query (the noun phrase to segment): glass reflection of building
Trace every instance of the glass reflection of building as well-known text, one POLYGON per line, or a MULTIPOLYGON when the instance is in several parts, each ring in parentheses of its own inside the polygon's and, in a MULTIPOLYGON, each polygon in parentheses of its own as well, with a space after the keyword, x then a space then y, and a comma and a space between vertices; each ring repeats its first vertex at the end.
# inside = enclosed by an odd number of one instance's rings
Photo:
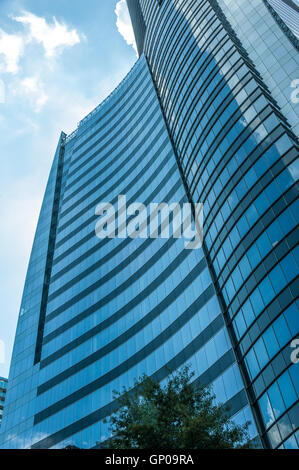
POLYGON ((140 56, 130 73, 110 96, 80 123, 76 131, 69 136, 61 134, 46 190, 28 269, 18 324, 10 374, 6 408, 0 440, 1 447, 96 447, 108 434, 108 426, 104 421, 116 408, 111 391, 135 384, 134 379, 144 372, 163 382, 169 373, 185 364, 191 364, 197 382, 212 384, 218 402, 226 402, 236 423, 251 421, 250 437, 263 447, 298 448, 299 406, 298 365, 292 363, 290 343, 298 334, 297 282, 298 272, 297 231, 298 206, 297 197, 298 156, 296 106, 287 99, 286 81, 280 79, 287 73, 290 82, 296 70, 296 45, 280 26, 262 0, 247 2, 189 0, 127 0, 140 56), (126 194, 129 202, 205 202, 205 242, 201 250, 185 250, 182 239, 97 239, 94 232, 96 204, 102 201, 116 202, 119 194, 126 194), (268 51, 262 39, 270 21, 269 41, 276 37, 285 50, 268 51), (242 16, 249 11, 257 25, 242 16))
POLYGON ((1 426, 2 418, 4 406, 5 399, 6 395, 7 383, 7 379, 0 377, 0 428, 1 426))
POLYGON ((144 23, 144 36, 140 38, 136 29, 136 38, 147 58, 185 182, 193 202, 202 201, 205 205, 205 253, 238 361, 263 447, 297 447, 299 419, 298 388, 298 366, 290 362, 290 340, 298 335, 298 312, 295 301, 298 294, 298 263, 296 222, 298 197, 298 105, 291 101, 291 82, 297 78, 298 64, 298 44, 293 36, 285 32, 262 0, 245 1, 222 0, 216 1, 166 0, 160 5, 154 0, 128 1, 130 10, 137 10, 144 23))

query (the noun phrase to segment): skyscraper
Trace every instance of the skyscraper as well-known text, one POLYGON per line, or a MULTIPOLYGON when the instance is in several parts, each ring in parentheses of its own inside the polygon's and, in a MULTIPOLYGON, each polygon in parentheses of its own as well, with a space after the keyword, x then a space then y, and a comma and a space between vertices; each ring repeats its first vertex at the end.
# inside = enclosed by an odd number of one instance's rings
POLYGON ((111 390, 134 386, 134 380, 144 372, 160 381, 184 364, 191 364, 196 381, 212 385, 218 401, 229 403, 231 416, 237 422, 251 421, 250 436, 262 447, 298 448, 299 408, 298 364, 292 362, 291 342, 299 333, 297 297, 298 277, 297 221, 298 217, 298 124, 296 104, 291 100, 291 82, 297 78, 298 55, 294 38, 282 28, 262 0, 249 2, 181 0, 127 0, 140 57, 129 74, 112 94, 81 122, 72 135, 61 134, 45 194, 26 278, 10 372, 7 402, 0 441, 1 447, 55 448, 71 444, 86 448, 95 447, 108 436, 108 425, 103 421, 116 409, 111 390), (95 233, 98 203, 104 202, 116 206, 120 195, 125 195, 128 205, 137 201, 147 206, 152 203, 204 203, 204 242, 202 248, 187 250, 182 238, 134 238, 125 233, 125 222, 118 226, 117 237, 99 239, 95 233))
POLYGON ((4 404, 6 395, 7 383, 7 379, 0 377, 0 428, 1 426, 2 419, 4 404))

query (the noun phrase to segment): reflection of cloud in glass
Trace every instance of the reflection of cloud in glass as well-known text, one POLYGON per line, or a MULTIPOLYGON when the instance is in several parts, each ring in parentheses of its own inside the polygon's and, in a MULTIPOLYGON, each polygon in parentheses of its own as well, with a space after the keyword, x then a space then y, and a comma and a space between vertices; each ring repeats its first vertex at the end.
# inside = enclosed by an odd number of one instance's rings
POLYGON ((267 398, 267 411, 269 420, 266 423, 267 427, 271 425, 274 421, 274 417, 271 405, 268 396, 267 398))
POLYGON ((288 166, 288 170, 290 173, 294 181, 298 181, 299 177, 299 164, 298 160, 295 160, 292 164, 288 166))

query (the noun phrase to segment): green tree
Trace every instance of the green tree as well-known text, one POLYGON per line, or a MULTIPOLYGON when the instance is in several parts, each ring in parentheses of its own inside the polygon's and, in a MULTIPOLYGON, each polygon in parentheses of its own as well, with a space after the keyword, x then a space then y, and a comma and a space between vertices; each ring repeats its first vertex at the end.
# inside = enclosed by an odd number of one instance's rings
POLYGON ((114 393, 119 405, 118 411, 110 418, 110 426, 111 436, 101 447, 112 449, 127 449, 131 448, 148 449, 170 448, 175 449, 221 449, 250 447, 247 430, 249 422, 242 426, 235 425, 229 417, 225 406, 215 404, 214 397, 209 387, 196 386, 192 385, 193 372, 191 374, 188 366, 168 378, 166 385, 162 386, 149 377, 144 376, 135 383, 135 387, 130 390, 124 388, 123 393, 114 393))

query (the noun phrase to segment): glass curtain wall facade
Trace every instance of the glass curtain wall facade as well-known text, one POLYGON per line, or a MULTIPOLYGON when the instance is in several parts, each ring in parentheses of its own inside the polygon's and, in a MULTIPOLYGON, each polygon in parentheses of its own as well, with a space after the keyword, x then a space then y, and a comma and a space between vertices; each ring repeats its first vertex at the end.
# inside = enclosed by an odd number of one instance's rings
POLYGON ((185 183, 193 202, 202 201, 205 208, 204 250, 216 290, 244 379, 260 436, 265 447, 298 448, 299 439, 299 377, 298 366, 291 361, 290 341, 299 333, 298 294, 298 140, 296 134, 298 130, 298 109, 290 100, 290 83, 298 69, 298 54, 296 46, 277 24, 261 0, 251 2, 180 0, 137 0, 134 7, 140 9, 145 23, 144 52, 147 58, 185 183))
MULTIPOLYGON (((299 4, 298 0, 265 0, 266 4, 274 17, 280 25, 280 20, 282 20, 285 26, 294 34, 297 39, 299 39, 299 4)), ((283 25, 280 26, 285 29, 283 25)))
MULTIPOLYGON (((134 386, 134 380, 145 372, 163 383, 171 371, 190 363, 198 382, 212 385, 218 402, 228 403, 232 418, 239 423, 250 421, 250 437, 263 447, 298 448, 299 406, 298 365, 291 362, 291 340, 298 335, 298 253, 296 249, 298 208, 298 145, 293 105, 278 96, 283 86, 277 75, 273 81, 263 73, 265 62, 259 33, 256 43, 245 42, 246 30, 238 23, 238 13, 229 1, 167 0, 127 0, 140 57, 128 76, 108 98, 83 120, 71 135, 61 134, 44 198, 29 265, 19 317, 0 441, 1 448, 60 448, 71 444, 86 448, 96 447, 108 437, 108 424, 103 421, 117 408, 111 391, 134 386), (204 202, 204 245, 198 250, 185 250, 183 239, 115 238, 99 240, 95 234, 97 204, 104 201, 116 205, 120 194, 126 194, 128 203, 139 201, 147 205, 153 202, 204 202)), ((262 0, 250 2, 261 16, 259 27, 271 20, 288 54, 289 63, 280 65, 290 71, 296 61, 294 44, 276 22, 262 0)))
POLYGON ((189 363, 195 372, 195 381, 213 385, 218 401, 227 403, 236 422, 251 421, 250 434, 253 439, 257 434, 243 382, 203 250, 189 250, 184 248, 184 239, 167 238, 149 239, 116 238, 99 240, 95 234, 97 203, 106 201, 116 205, 119 194, 127 195, 127 205, 138 200, 147 205, 152 202, 189 202, 176 157, 145 56, 142 55, 132 70, 112 95, 83 120, 73 134, 61 137, 45 197, 29 267, 13 355, 7 404, 1 438, 1 447, 61 448, 71 444, 83 448, 95 447, 108 436, 108 424, 103 422, 116 407, 112 391, 134 386, 135 379, 145 373, 163 382, 170 372, 189 363), (44 279, 40 269, 46 273, 44 279))

